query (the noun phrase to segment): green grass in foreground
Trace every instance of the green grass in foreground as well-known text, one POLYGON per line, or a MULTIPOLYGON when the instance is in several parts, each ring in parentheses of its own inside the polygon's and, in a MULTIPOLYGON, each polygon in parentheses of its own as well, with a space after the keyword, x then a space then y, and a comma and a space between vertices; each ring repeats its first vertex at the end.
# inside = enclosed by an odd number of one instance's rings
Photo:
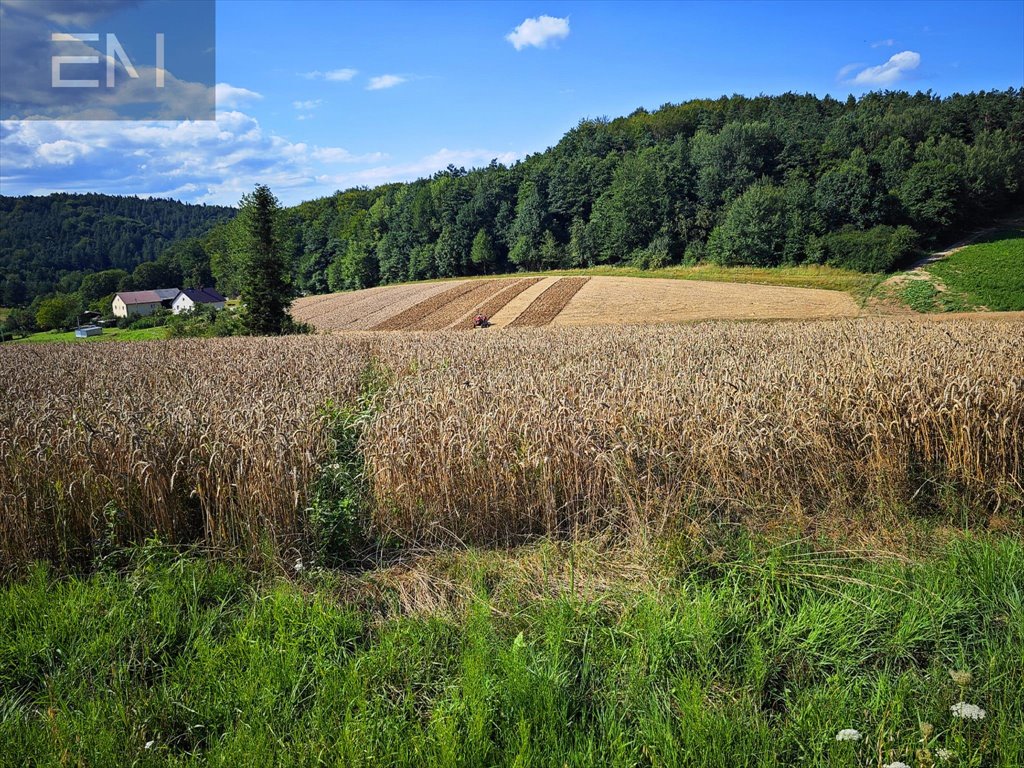
POLYGON ((104 329, 103 335, 88 337, 82 339, 76 338, 74 332, 40 332, 17 339, 13 343, 82 342, 133 341, 156 340, 167 338, 167 329, 163 327, 157 327, 138 329, 122 329, 114 327, 104 329))
POLYGON ((684 540, 659 555, 658 574, 636 586, 600 554, 548 544, 512 553, 467 553, 435 559, 427 572, 394 570, 389 580, 315 573, 291 582, 152 548, 135 550, 127 567, 82 578, 57 578, 42 567, 0 590, 0 761, 8 765, 465 766, 880 766, 893 761, 928 767, 940 748, 956 753, 944 766, 1016 766, 1024 764, 1024 543, 1008 538, 953 540, 943 551, 917 563, 818 551, 802 545, 771 547, 738 542, 727 557, 684 540), (986 709, 983 720, 956 720, 949 707, 962 700, 986 709), (844 727, 860 730, 864 740, 840 743, 834 736, 844 727), (420 594, 421 613, 400 609, 409 594, 420 594), (974 680, 960 686, 949 670, 969 670, 974 680), (923 745, 920 722, 935 728, 923 745))
POLYGON ((968 246, 926 267, 927 271, 943 281, 948 291, 958 297, 967 308, 984 307, 994 311, 1024 311, 1024 230, 1015 229, 1002 231, 991 236, 987 241, 968 246))

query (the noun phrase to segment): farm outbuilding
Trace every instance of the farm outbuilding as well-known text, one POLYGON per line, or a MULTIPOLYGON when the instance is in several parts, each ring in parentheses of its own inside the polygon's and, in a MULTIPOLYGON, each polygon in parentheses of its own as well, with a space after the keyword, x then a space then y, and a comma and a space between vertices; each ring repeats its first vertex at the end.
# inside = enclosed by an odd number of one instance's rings
POLYGON ((82 338, 100 335, 103 333, 103 327, 96 325, 86 325, 80 327, 75 330, 75 336, 78 338, 82 338))
POLYGON ((172 313, 177 314, 188 311, 199 305, 211 306, 217 310, 223 310, 226 304, 226 298, 213 289, 200 287, 201 288, 187 288, 178 292, 171 305, 172 313))
POLYGON ((115 294, 112 304, 113 314, 117 317, 124 317, 148 315, 162 308, 170 308, 171 304, 180 292, 179 288, 167 288, 141 291, 121 292, 115 294))

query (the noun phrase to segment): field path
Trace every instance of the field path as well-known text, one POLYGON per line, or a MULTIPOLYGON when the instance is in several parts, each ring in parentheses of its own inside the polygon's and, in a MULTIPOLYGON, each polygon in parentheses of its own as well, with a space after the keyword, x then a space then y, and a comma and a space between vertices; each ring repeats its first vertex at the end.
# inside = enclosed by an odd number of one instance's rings
POLYGON ((995 225, 978 230, 943 250, 931 252, 910 266, 903 274, 907 274, 918 270, 930 264, 943 259, 970 245, 999 231, 1011 228, 1024 228, 1024 215, 1017 214, 995 225))
POLYGON ((896 273, 884 280, 875 290, 869 305, 874 314, 891 315, 912 315, 919 314, 906 304, 895 298, 894 294, 902 289, 909 283, 916 281, 928 281, 940 294, 948 289, 943 280, 925 268, 941 260, 1001 230, 1016 228, 1024 228, 1024 214, 1018 213, 992 226, 978 230, 942 250, 930 252, 904 270, 896 273))

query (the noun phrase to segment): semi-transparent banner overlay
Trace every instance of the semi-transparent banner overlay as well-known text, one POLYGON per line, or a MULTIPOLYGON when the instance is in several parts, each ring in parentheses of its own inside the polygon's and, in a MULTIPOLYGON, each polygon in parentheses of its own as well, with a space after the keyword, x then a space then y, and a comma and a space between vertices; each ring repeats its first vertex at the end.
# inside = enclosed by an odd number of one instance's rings
POLYGON ((216 120, 215 0, 0 0, 0 120, 216 120))

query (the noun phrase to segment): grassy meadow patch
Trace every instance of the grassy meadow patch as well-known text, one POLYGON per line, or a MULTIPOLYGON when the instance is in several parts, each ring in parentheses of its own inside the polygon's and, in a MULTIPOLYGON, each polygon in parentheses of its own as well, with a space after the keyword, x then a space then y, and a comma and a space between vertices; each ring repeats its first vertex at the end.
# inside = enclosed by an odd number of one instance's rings
POLYGON ((1024 759, 1024 674, 1019 663, 1024 649, 1024 545, 1015 539, 957 538, 922 561, 735 539, 723 551, 685 538, 661 548, 653 563, 636 561, 646 577, 638 583, 600 564, 615 555, 550 543, 506 556, 471 551, 358 575, 304 570, 295 578, 253 576, 237 567, 151 547, 132 550, 126 563, 85 577, 60 578, 42 567, 0 591, 0 739, 6 755, 33 765, 503 765, 878 766, 898 761, 917 766, 948 749, 954 765, 1019 765, 1024 759), (859 741, 836 740, 843 729, 856 729, 859 741))
POLYGON ((76 338, 74 331, 64 332, 49 331, 36 333, 17 339, 13 343, 26 343, 30 344, 56 342, 90 342, 158 340, 167 338, 167 329, 163 327, 155 327, 139 329, 123 329, 115 327, 105 328, 102 335, 80 338, 76 338))
POLYGON ((915 311, 924 313, 939 312, 958 312, 967 311, 972 308, 964 302, 962 296, 947 290, 941 290, 932 279, 926 278, 905 281, 899 291, 899 298, 908 306, 915 311))
POLYGON ((1000 231, 983 242, 968 246, 926 267, 927 271, 943 281, 948 292, 954 295, 965 308, 984 308, 994 311, 1024 311, 1024 230, 1015 229, 1000 231))

